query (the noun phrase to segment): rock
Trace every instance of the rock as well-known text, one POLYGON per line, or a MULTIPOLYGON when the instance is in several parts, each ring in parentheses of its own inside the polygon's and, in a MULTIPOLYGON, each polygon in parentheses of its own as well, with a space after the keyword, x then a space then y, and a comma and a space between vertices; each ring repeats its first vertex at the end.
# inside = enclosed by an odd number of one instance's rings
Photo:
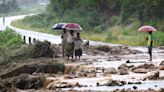
POLYGON ((59 88, 63 88, 76 87, 76 86, 80 87, 83 85, 80 85, 77 81, 76 83, 62 82, 61 80, 54 78, 48 78, 50 79, 46 79, 46 84, 48 85, 44 86, 48 89, 54 89, 59 88))
POLYGON ((154 85, 154 87, 159 87, 156 85, 154 85))
POLYGON ((91 66, 81 65, 83 66, 78 66, 80 67, 76 70, 80 72, 80 71, 91 72, 92 71, 96 71, 96 67, 95 66, 91 66))
POLYGON ((138 68, 143 68, 148 69, 154 67, 154 64, 142 64, 144 65, 139 65, 138 68))
POLYGON ((130 63, 130 60, 127 60, 126 63, 130 63))
POLYGON ((106 76, 109 74, 117 74, 119 72, 114 68, 113 67, 109 68, 105 69, 105 70, 103 75, 106 76))
POLYGON ((89 46, 89 40, 85 41, 83 45, 85 46, 89 46))
POLYGON ((103 73, 103 70, 96 70, 96 73, 103 73))
POLYGON ((72 74, 74 69, 77 68, 73 65, 65 65, 65 69, 64 74, 72 74))
POLYGON ((96 77, 96 73, 90 73, 86 75, 88 76, 86 77, 93 78, 91 77, 96 77))
POLYGON ((143 84, 140 82, 128 82, 128 84, 143 84))
POLYGON ((160 66, 162 67, 159 67, 159 70, 164 70, 164 66, 160 66))
POLYGON ((124 69, 128 70, 129 68, 130 67, 125 64, 121 64, 118 68, 119 69, 124 69))
POLYGON ((137 86, 133 86, 133 89, 137 89, 137 86))
POLYGON ((73 76, 69 75, 65 75, 64 78, 67 79, 73 79, 73 76))
POLYGON ((50 89, 51 88, 53 84, 57 84, 61 82, 62 81, 56 78, 50 77, 46 78, 46 79, 44 83, 44 88, 50 89))
POLYGON ((119 74, 122 75, 128 74, 128 71, 124 68, 120 69, 118 69, 119 74))
POLYGON ((143 68, 138 68, 132 71, 135 73, 147 73, 149 71, 147 69, 143 68))
POLYGON ((111 79, 109 80, 105 83, 99 83, 98 81, 97 86, 122 86, 126 84, 126 83, 127 82, 123 81, 114 80, 111 79))
POLYGON ((80 87, 81 86, 77 81, 75 85, 76 86, 80 87))
POLYGON ((159 78, 160 72, 158 71, 154 71, 152 72, 151 73, 151 74, 145 77, 144 80, 149 79, 150 80, 154 80, 159 78))
POLYGON ((101 45, 103 46, 98 46, 97 49, 101 51, 108 52, 109 52, 109 46, 105 45, 101 45))
POLYGON ((160 66, 164 66, 164 61, 161 61, 160 66))

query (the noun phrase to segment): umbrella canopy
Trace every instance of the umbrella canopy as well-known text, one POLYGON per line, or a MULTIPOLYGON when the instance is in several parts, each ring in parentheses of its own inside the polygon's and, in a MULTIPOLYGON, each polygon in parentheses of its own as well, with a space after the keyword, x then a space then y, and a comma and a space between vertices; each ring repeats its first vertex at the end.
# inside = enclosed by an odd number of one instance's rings
POLYGON ((63 26, 67 23, 59 23, 55 24, 52 28, 53 29, 59 30, 63 29, 63 26))
POLYGON ((155 32, 156 30, 154 27, 146 25, 147 26, 143 26, 138 29, 138 31, 147 32, 155 32))
POLYGON ((63 28, 67 29, 65 30, 69 30, 82 31, 83 30, 79 24, 75 23, 68 23, 63 26, 63 28))

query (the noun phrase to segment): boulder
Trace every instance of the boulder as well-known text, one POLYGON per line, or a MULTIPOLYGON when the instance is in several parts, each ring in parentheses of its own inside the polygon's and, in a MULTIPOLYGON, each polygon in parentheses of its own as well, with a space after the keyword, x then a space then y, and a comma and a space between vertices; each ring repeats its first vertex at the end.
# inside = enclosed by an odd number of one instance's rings
POLYGON ((96 77, 96 73, 89 73, 88 72, 87 77, 92 78, 92 77, 96 77))
POLYGON ((126 82, 125 81, 113 80, 111 79, 106 82, 104 83, 99 82, 101 83, 99 83, 98 81, 97 86, 122 86, 126 84, 126 82))
POLYGON ((103 46, 98 46, 97 49, 101 51, 108 52, 109 52, 109 46, 105 45, 101 45, 103 46))
POLYGON ((147 69, 143 68, 138 68, 132 71, 135 73, 147 73, 149 71, 147 69))
POLYGON ((125 64, 121 64, 118 68, 119 69, 124 69, 128 70, 129 68, 130 67, 125 64))
POLYGON ((128 74, 128 71, 124 68, 120 68, 122 69, 118 69, 119 74, 122 75, 128 74))
POLYGON ((117 74, 119 72, 114 68, 113 67, 109 68, 105 69, 105 70, 103 75, 105 76, 109 74, 117 74))
POLYGON ((154 71, 152 72, 147 76, 144 78, 144 80, 149 79, 150 80, 154 80, 159 78, 160 74, 160 72, 158 71, 154 71))
POLYGON ((164 66, 164 61, 161 61, 160 66, 164 66))
POLYGON ((155 66, 154 64, 142 64, 144 65, 139 65, 138 68, 143 68, 147 69, 151 68, 155 66))
POLYGON ((76 70, 79 72, 81 71, 90 72, 96 71, 96 67, 94 66, 80 65, 82 66, 78 66, 80 67, 76 70))
POLYGON ((64 82, 61 80, 54 78, 47 78, 45 82, 46 86, 45 84, 45 88, 50 89, 63 88, 76 87, 76 86, 81 87, 81 86, 77 81, 76 83, 64 82))
POLYGON ((164 70, 164 66, 160 66, 159 69, 160 70, 164 70))
POLYGON ((73 79, 73 76, 69 75, 65 75, 64 78, 67 79, 73 79))

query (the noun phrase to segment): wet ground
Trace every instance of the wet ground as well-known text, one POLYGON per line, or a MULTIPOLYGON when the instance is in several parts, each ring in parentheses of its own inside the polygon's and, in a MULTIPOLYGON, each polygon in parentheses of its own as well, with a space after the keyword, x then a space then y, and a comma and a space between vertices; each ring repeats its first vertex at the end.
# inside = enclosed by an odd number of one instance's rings
MULTIPOLYGON (((62 58, 60 54, 58 58, 53 59, 49 58, 32 59, 26 60, 29 62, 23 62, 20 64, 14 63, 8 66, 0 68, 1 73, 5 71, 11 70, 15 68, 15 67, 19 65, 22 66, 30 65, 34 66, 34 64, 43 65, 52 64, 52 62, 60 61, 66 64, 66 71, 64 74, 60 73, 54 74, 56 75, 49 73, 31 73, 27 75, 29 76, 44 75, 49 82, 43 87, 45 89, 43 91, 42 89, 34 90, 16 90, 19 92, 32 92, 36 91, 40 92, 47 92, 45 90, 47 90, 51 92, 54 91, 59 90, 61 91, 76 90, 72 92, 80 91, 84 91, 86 92, 90 90, 95 91, 112 91, 117 89, 146 90, 150 88, 158 90, 158 89, 163 88, 164 88, 164 63, 163 65, 159 65, 164 59, 164 49, 159 49, 157 48, 153 49, 153 61, 148 61, 149 57, 147 52, 147 48, 143 47, 132 47, 124 46, 116 44, 112 44, 97 42, 92 42, 91 40, 90 44, 91 46, 85 47, 83 49, 84 52, 81 60, 79 61, 72 62, 71 60, 67 61, 67 60, 62 58), (99 45, 107 45, 110 47, 109 48, 105 46, 105 48, 100 47, 92 47, 92 46, 97 46, 99 45), (160 72, 158 76, 155 76, 156 72, 160 72), (121 64, 127 64, 125 65, 121 66, 123 65, 121 64), (136 69, 141 69, 139 70, 134 70, 136 69), (135 73, 135 72, 139 72, 140 73, 135 73)), ((60 43, 60 37, 46 34, 47 35, 40 33, 36 32, 35 31, 36 35, 33 33, 35 38, 43 40, 47 39, 48 40, 53 42, 51 43, 60 43)), ((30 32, 30 33, 25 30, 22 33, 22 29, 17 29, 17 32, 23 35, 27 35, 33 32, 30 32)), ((11 22, 15 17, 8 18, 11 22)), ((8 26, 11 23, 7 23, 8 26)), ((48 68, 50 67, 45 67, 48 68)))
MULTIPOLYGON (((162 49, 157 49, 157 48, 153 50, 153 61, 148 61, 149 58, 145 48, 141 47, 136 48, 135 46, 135 50, 136 50, 142 51, 134 54, 132 50, 131 53, 127 54, 127 52, 119 54, 111 54, 111 52, 107 52, 96 50, 90 49, 84 50, 84 53, 81 60, 72 62, 71 61, 65 61, 65 58, 64 60, 67 68, 68 66, 68 72, 63 75, 56 75, 56 77, 50 76, 49 76, 45 79, 53 81, 48 83, 46 87, 51 90, 58 90, 62 91, 75 90, 72 92, 81 91, 93 91, 91 92, 100 91, 110 91, 126 89, 129 90, 146 90, 150 89, 159 90, 164 87, 164 70, 159 68, 164 66, 159 65, 164 59, 164 53, 162 49), (144 66, 142 68, 146 69, 146 73, 145 70, 140 70, 143 72, 136 73, 132 70, 130 70, 134 68, 129 68, 127 69, 127 73, 120 74, 119 68, 122 64, 126 64, 128 66, 134 66, 137 68, 135 69, 142 67, 140 66, 144 66), (115 68, 117 72, 118 73, 111 73, 107 72, 105 75, 105 71, 110 68, 115 68), (159 72, 159 76, 154 76, 154 72, 159 72), (155 78, 150 79, 149 80, 149 76, 153 76, 155 78), (115 80, 119 82, 119 83, 113 83, 113 80, 115 80), (120 83, 120 81, 126 82, 122 84, 118 84, 120 83), (97 54, 90 53, 93 52, 97 54), (56 81, 60 81, 58 82, 56 84, 56 81), (68 85, 72 85, 73 86, 68 86, 68 85)), ((128 47, 133 50, 134 48, 134 47, 128 47)), ((20 91, 23 92, 25 91, 20 91)))

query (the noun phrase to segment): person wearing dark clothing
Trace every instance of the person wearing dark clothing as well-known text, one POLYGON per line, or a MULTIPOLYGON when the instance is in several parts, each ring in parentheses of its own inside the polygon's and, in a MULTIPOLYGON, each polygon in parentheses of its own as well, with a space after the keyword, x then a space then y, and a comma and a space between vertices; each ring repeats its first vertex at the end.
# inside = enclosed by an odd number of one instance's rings
POLYGON ((147 40, 148 52, 150 57, 150 61, 152 61, 152 50, 154 46, 154 37, 152 33, 153 32, 149 32, 149 34, 147 40))
POLYGON ((80 60, 81 55, 82 57, 82 44, 83 42, 81 38, 80 37, 80 33, 77 33, 77 37, 76 37, 74 42, 75 46, 75 59, 76 61, 78 56, 80 58, 78 60, 80 60))

